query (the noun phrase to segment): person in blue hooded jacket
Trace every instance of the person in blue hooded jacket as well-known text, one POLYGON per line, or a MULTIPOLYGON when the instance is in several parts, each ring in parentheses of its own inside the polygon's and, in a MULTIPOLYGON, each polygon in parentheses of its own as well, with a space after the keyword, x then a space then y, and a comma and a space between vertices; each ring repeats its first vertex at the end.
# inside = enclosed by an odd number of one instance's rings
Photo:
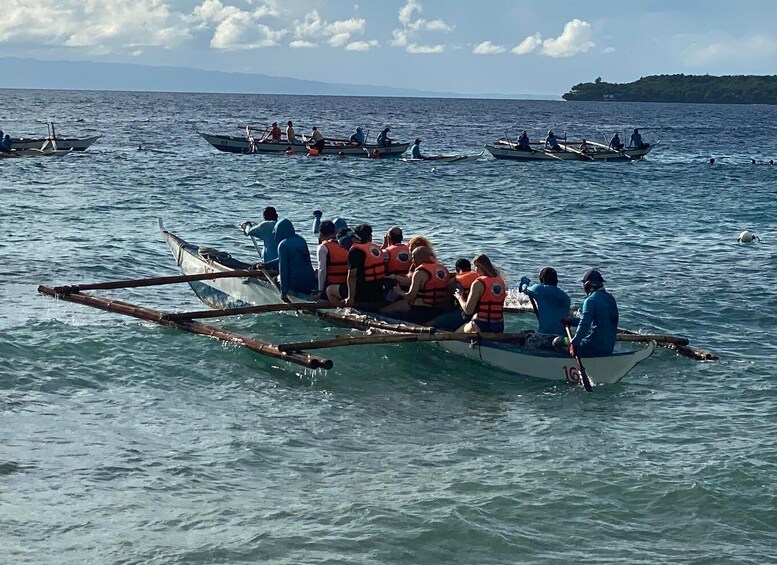
POLYGON ((529 286, 530 280, 524 276, 520 281, 519 290, 524 293, 532 300, 535 307, 539 325, 538 333, 547 335, 560 336, 565 335, 565 329, 562 320, 569 317, 571 302, 569 295, 558 287, 558 274, 552 267, 545 267, 540 271, 539 276, 540 283, 529 286))
POLYGON ((615 346, 619 317, 617 305, 613 296, 604 289, 605 280, 599 271, 590 268, 584 275, 582 280, 584 289, 587 295, 581 307, 581 315, 578 321, 568 316, 564 321, 569 325, 574 325, 577 321, 577 329, 570 345, 570 354, 577 354, 582 357, 603 356, 612 354, 615 346))
POLYGON ((293 292, 309 294, 316 290, 316 276, 313 268, 307 243, 304 238, 297 234, 291 221, 285 218, 277 222, 274 229, 274 233, 278 248, 277 266, 281 298, 285 302, 289 302, 288 293, 293 292))

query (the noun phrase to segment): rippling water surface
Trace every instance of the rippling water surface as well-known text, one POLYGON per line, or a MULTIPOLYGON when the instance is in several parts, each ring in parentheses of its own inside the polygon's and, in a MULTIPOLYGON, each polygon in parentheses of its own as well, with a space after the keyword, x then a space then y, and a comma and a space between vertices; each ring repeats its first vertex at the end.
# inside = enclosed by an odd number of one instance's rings
MULTIPOLYGON (((777 168, 748 162, 777 159, 777 107, 739 106, 24 91, 2 91, 0 127, 14 135, 45 132, 45 120, 54 120, 64 135, 104 134, 87 152, 62 158, 0 161, 1 243, 4 269, 0 269, 0 547, 4 563, 273 563, 771 562, 777 545, 777 465, 774 315, 777 304, 777 168), (587 267, 600 267, 621 309, 622 325, 633 329, 684 335, 722 357, 717 363, 698 363, 661 349, 620 383, 585 393, 579 388, 513 377, 420 345, 332 350, 333 371, 305 372, 230 345, 39 296, 35 286, 175 274, 175 263, 158 232, 156 217, 184 238, 250 259, 256 253, 237 227, 272 203, 312 242, 311 210, 373 224, 379 234, 394 223, 429 237, 445 261, 487 252, 512 282, 552 264, 577 305, 583 297, 578 280, 587 267), (194 132, 237 133, 237 125, 289 120, 307 133, 314 124, 329 136, 346 136, 359 124, 373 136, 387 123, 398 140, 422 137, 425 152, 480 152, 484 143, 526 128, 535 139, 549 129, 600 141, 604 133, 640 127, 646 140, 661 143, 646 161, 621 163, 508 163, 485 156, 475 163, 443 164, 226 155, 214 150, 194 132), (735 239, 746 228, 761 236, 762 243, 741 246, 735 239)), ((287 314, 230 319, 226 327, 274 342, 343 333, 287 314)), ((202 308, 187 287, 113 291, 113 296, 164 309, 202 308)), ((519 317, 515 325, 531 327, 532 317, 519 317)))

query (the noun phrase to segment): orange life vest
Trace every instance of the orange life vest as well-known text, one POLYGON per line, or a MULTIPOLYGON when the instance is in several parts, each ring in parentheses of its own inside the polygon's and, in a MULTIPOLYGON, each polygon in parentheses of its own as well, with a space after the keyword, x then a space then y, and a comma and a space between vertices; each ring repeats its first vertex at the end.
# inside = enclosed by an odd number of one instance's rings
POLYGON ((465 291, 469 291, 472 284, 479 276, 476 271, 466 271, 455 275, 456 280, 462 287, 465 291))
POLYGON ((323 242, 327 250, 326 271, 326 285, 337 284, 344 284, 347 282, 348 264, 348 251, 336 242, 331 240, 323 242))
POLYGON ((398 244, 392 244, 384 250, 388 257, 388 261, 386 265, 386 275, 397 274, 404 275, 408 272, 411 262, 410 252, 407 245, 402 243, 398 244))
POLYGON ((383 253, 377 245, 371 242, 366 243, 354 243, 350 249, 358 249, 364 252, 365 256, 364 271, 364 279, 366 283, 385 278, 385 266, 383 253))
POLYGON ((504 304, 507 295, 504 280, 500 277, 479 276, 476 280, 480 281, 484 284, 485 289, 479 300, 476 308, 475 317, 480 320, 492 322, 498 322, 503 320, 503 314, 504 304))
POLYGON ((424 263, 415 268, 414 272, 420 270, 427 272, 430 276, 418 293, 418 298, 427 305, 435 307, 442 307, 447 303, 449 294, 448 289, 448 284, 450 280, 450 274, 446 267, 439 263, 424 263))

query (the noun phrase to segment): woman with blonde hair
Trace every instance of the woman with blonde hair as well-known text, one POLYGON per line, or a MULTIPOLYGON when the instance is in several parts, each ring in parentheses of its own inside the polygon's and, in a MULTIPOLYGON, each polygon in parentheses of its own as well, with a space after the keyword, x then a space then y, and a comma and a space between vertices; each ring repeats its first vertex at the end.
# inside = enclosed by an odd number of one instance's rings
POLYGON ((504 332, 504 326, 503 310, 507 294, 504 281, 486 254, 480 254, 473 259, 473 264, 479 277, 474 281, 466 298, 461 289, 456 289, 455 296, 465 315, 474 315, 471 321, 463 325, 459 331, 470 332, 504 332))

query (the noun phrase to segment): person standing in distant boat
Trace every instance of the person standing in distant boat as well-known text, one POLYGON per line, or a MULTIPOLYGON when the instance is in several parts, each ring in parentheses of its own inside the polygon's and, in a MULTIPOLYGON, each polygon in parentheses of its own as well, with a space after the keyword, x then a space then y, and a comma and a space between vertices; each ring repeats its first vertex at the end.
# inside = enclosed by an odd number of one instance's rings
POLYGON ((550 130, 545 140, 545 149, 552 151, 561 151, 562 149, 559 144, 557 137, 552 130, 550 130))
POLYGON ((589 150, 586 139, 583 138, 579 147, 579 151, 583 154, 588 154, 589 150))
POLYGON ((421 139, 416 137, 414 144, 410 147, 411 158, 414 159, 425 160, 426 158, 421 153, 420 147, 421 139))
POLYGON ((390 127, 386 127, 379 135, 377 139, 377 145, 380 147, 390 147, 393 141, 388 136, 388 132, 390 131, 390 127))
POLYGON ((361 127, 357 127, 355 133, 350 136, 349 143, 355 146, 363 146, 365 143, 365 136, 361 127))
POLYGON ((624 145, 621 141, 618 133, 616 132, 611 139, 608 145, 609 148, 614 150, 619 151, 623 149, 624 145))
POLYGON ((296 136, 292 121, 290 119, 287 123, 286 132, 288 143, 292 144, 296 143, 296 136))
POLYGON ((643 142, 641 135, 636 127, 630 137, 629 148, 633 147, 633 148, 637 149, 646 149, 650 145, 643 142))
POLYGON ((278 258, 278 248, 273 231, 275 227, 278 216, 276 209, 271 206, 267 206, 263 211, 263 221, 256 225, 249 221, 244 222, 241 226, 243 233, 247 236, 258 238, 262 241, 263 245, 262 255, 261 257, 263 267, 272 264, 272 268, 278 268, 275 264, 278 258))
POLYGON ((532 151, 530 144, 529 138, 525 130, 521 132, 519 137, 516 149, 520 151, 532 151))
POLYGON ((318 150, 319 154, 322 151, 325 145, 325 141, 324 137, 321 133, 316 126, 313 126, 312 131, 310 138, 313 142, 313 147, 318 150))
POLYGON ((613 353, 617 335, 619 316, 617 304, 613 296, 604 289, 605 280, 599 271, 591 269, 584 274, 582 281, 584 290, 587 296, 581 307, 581 317, 577 319, 570 316, 565 317, 563 321, 564 325, 577 325, 577 330, 569 346, 570 354, 584 357, 605 356, 613 353))

